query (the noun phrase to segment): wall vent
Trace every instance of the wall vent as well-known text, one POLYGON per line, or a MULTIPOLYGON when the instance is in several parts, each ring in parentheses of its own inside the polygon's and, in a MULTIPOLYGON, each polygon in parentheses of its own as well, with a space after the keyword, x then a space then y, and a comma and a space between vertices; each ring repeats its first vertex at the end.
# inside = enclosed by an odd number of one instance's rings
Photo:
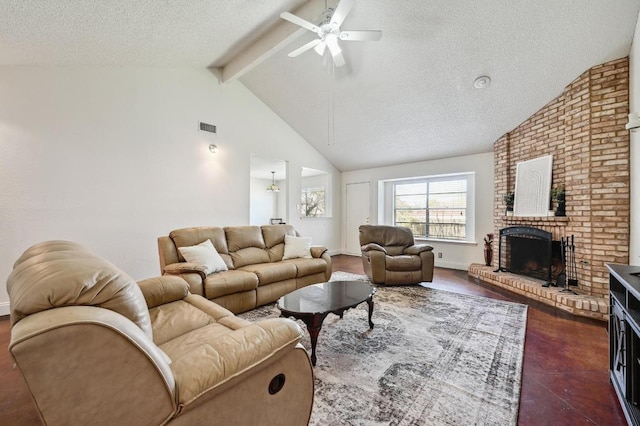
POLYGON ((200 130, 209 132, 214 133, 216 133, 216 126, 211 124, 203 123, 205 122, 200 122, 199 125, 200 130))

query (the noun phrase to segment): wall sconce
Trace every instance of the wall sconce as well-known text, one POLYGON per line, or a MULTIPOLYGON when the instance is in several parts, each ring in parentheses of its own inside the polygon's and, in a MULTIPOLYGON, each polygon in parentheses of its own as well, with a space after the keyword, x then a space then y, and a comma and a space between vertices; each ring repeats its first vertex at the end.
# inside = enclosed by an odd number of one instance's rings
MULTIPOLYGON (((213 133, 217 133, 217 127, 214 125, 202 122, 199 122, 199 129, 206 132, 213 133)), ((214 144, 210 144, 209 146, 209 150, 212 154, 216 154, 218 151, 218 146, 214 144)))
POLYGON ((266 190, 269 192, 278 192, 280 191, 279 186, 275 184, 275 171, 271 171, 272 175, 272 184, 267 187, 266 190))
POLYGON ((640 114, 637 112, 632 113, 628 114, 628 120, 629 120, 625 127, 627 130, 634 131, 639 128, 640 128, 640 114))

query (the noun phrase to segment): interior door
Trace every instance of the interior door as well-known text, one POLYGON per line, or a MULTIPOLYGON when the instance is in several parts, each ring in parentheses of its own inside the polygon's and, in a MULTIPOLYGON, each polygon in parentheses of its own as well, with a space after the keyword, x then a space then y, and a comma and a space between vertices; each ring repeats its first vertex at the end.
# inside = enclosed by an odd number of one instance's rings
POLYGON ((360 256, 359 229, 360 225, 370 223, 371 210, 370 205, 370 182, 362 182, 360 183, 351 183, 346 185, 346 227, 345 231, 346 249, 346 254, 348 254, 360 256))

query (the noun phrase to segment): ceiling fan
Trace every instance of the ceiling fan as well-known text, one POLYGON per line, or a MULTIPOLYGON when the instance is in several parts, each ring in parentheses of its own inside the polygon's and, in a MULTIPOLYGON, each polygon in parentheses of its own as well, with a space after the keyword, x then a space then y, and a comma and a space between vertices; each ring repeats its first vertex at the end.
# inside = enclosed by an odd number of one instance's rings
POLYGON ((346 41, 378 41, 382 36, 382 31, 378 30, 363 30, 343 31, 339 28, 354 4, 354 0, 341 0, 335 10, 331 9, 327 10, 326 19, 318 26, 299 17, 288 12, 281 13, 280 17, 303 28, 318 34, 318 38, 289 53, 288 57, 295 57, 308 50, 313 48, 322 57, 327 47, 332 57, 336 67, 344 66, 345 61, 340 47, 338 43, 338 39, 346 41))

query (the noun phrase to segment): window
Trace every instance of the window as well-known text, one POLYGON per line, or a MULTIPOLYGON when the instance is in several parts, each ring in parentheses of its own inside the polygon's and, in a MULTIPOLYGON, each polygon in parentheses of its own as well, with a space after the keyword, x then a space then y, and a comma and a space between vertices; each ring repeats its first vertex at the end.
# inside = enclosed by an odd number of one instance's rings
POLYGON ((314 187, 310 187, 302 188, 301 195, 301 212, 303 217, 325 217, 325 198, 326 192, 324 186, 316 186, 314 187))
POLYGON ((474 174, 464 174, 397 180, 388 182, 391 201, 391 218, 390 223, 397 226, 405 226, 411 228, 415 238, 422 238, 461 241, 468 241, 474 239, 473 224, 473 205, 471 201, 473 193, 474 174))
POLYGON ((331 201, 330 180, 331 175, 328 172, 306 167, 302 167, 301 172, 301 189, 300 216, 303 218, 326 218, 331 217, 331 210, 330 199, 331 201))

